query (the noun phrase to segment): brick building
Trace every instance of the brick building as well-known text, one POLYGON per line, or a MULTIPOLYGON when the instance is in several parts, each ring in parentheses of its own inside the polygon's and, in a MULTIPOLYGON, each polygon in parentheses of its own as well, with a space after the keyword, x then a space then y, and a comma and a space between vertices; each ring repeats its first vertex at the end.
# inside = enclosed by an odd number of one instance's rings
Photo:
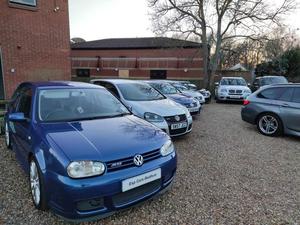
POLYGON ((70 61, 70 44, 68 9, 68 0, 2 0, 0 3, 0 99, 9 98, 16 87, 21 81, 48 80, 61 80, 70 79, 71 70, 70 61))
POLYGON ((87 80, 93 78, 120 78, 143 79, 181 79, 190 80, 198 83, 203 80, 203 61, 201 48, 201 44, 194 42, 175 39, 158 37, 159 38, 133 38, 107 39, 78 43, 71 45, 72 76, 74 80, 87 80))

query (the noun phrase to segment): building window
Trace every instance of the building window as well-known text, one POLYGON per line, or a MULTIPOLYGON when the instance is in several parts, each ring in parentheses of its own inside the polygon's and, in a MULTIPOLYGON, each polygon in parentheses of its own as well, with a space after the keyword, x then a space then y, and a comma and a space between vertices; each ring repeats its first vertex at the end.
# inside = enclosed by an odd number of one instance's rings
POLYGON ((77 69, 76 71, 76 75, 79 77, 90 77, 90 69, 77 69))
POLYGON ((9 0, 10 3, 18 4, 27 6, 31 6, 35 7, 37 6, 37 2, 36 1, 38 0, 9 0))

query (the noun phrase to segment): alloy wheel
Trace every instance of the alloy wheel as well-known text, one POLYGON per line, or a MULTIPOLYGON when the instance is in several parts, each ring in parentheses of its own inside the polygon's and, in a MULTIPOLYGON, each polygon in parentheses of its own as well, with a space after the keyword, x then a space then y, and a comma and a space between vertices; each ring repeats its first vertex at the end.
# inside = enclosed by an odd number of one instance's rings
POLYGON ((39 176, 38 171, 38 169, 36 164, 33 159, 30 164, 30 183, 31 191, 34 203, 37 207, 39 205, 41 197, 40 184, 39 176))
POLYGON ((5 140, 6 146, 8 146, 9 148, 10 144, 10 138, 8 124, 9 123, 5 123, 5 140))
POLYGON ((277 120, 274 116, 270 115, 266 115, 262 117, 261 118, 259 121, 259 127, 262 132, 268 135, 270 135, 274 134, 278 130, 279 124, 277 120))

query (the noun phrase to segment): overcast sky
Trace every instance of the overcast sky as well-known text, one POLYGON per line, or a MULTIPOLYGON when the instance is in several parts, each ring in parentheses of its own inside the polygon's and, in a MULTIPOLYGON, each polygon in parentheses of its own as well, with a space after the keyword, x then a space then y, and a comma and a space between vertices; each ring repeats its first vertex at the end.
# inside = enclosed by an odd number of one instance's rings
MULTIPOLYGON (((70 26, 71 37, 81 37, 87 40, 93 40, 107 38, 132 37, 144 37, 155 36, 151 31, 151 22, 148 13, 147 0, 73 0, 69 0, 70 26)), ((286 23, 290 25, 293 28, 300 28, 300 10, 298 9, 294 14, 288 17, 286 23)), ((300 31, 298 31, 298 35, 300 35, 300 31)), ((296 0, 300 3, 300 0, 296 0)))

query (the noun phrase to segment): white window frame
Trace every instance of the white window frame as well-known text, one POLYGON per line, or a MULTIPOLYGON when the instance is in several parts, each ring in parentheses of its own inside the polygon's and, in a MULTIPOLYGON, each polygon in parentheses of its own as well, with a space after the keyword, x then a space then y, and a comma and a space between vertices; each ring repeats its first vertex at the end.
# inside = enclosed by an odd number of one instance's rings
POLYGON ((37 5, 37 0, 32 0, 33 3, 31 4, 23 0, 9 0, 10 3, 18 4, 27 6, 36 7, 37 5))

